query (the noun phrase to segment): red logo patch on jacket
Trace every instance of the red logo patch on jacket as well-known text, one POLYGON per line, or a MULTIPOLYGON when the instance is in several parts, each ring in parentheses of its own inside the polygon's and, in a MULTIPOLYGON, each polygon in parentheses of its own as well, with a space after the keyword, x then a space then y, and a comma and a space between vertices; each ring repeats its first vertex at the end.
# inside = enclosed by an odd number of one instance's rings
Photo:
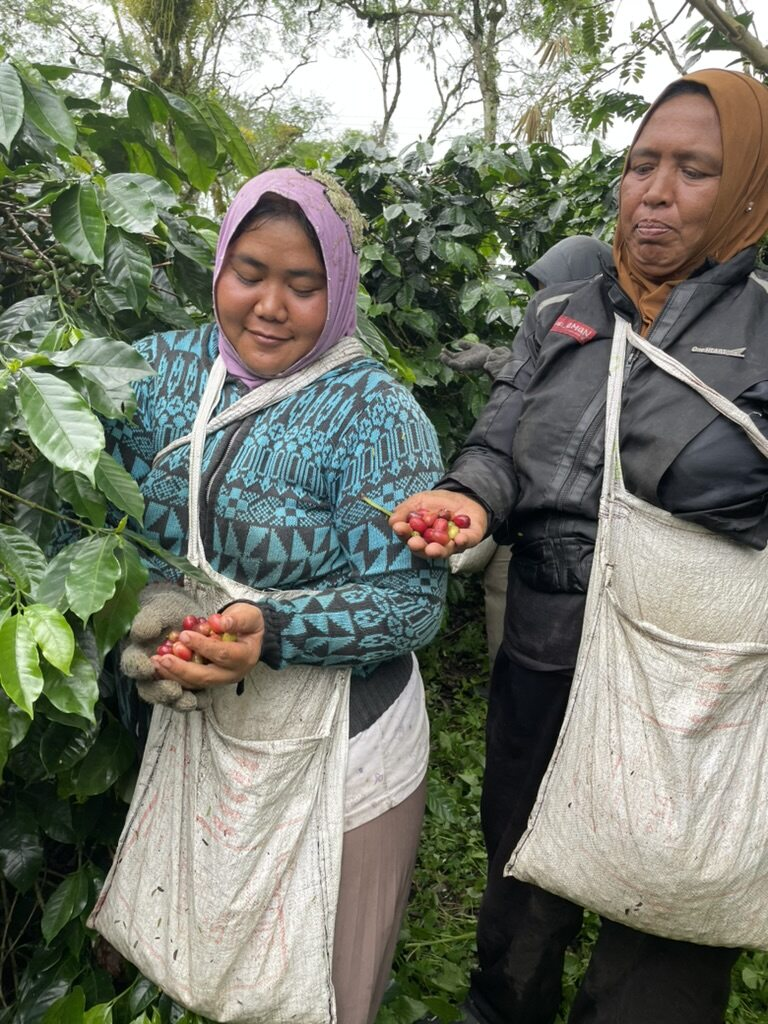
POLYGON ((594 339, 597 333, 595 329, 585 324, 566 316, 560 315, 551 328, 551 331, 563 334, 572 338, 582 345, 594 339))

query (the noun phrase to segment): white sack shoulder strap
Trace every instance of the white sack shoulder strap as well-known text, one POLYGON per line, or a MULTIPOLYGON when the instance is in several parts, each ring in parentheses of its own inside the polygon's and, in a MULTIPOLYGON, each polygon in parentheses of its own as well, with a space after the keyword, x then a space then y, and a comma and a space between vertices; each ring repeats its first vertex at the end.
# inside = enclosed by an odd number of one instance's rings
MULTIPOLYGON (((343 339, 314 363, 305 369, 287 378, 279 378, 262 385, 235 402, 221 413, 211 418, 211 414, 219 398, 227 373, 224 363, 220 356, 214 362, 195 423, 204 418, 205 426, 204 436, 224 428, 231 423, 254 412, 278 403, 287 397, 297 392, 338 367, 367 355, 359 340, 353 337, 343 339)), ((162 457, 178 447, 190 443, 191 433, 176 439, 157 452, 153 460, 153 465, 162 457)))
POLYGON ((717 411, 736 424, 741 427, 762 455, 768 458, 768 439, 757 427, 747 413, 740 409, 736 405, 700 379, 689 369, 664 351, 658 348, 639 335, 622 318, 617 317, 617 323, 626 323, 626 336, 629 342, 658 367, 695 390, 717 411))

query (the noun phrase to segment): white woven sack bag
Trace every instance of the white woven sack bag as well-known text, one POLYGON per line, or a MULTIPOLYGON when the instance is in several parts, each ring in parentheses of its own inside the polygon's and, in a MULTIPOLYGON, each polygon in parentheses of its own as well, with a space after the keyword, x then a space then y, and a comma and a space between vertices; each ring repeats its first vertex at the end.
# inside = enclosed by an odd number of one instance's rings
MULTIPOLYGON (((620 321, 612 355, 606 445, 606 481, 581 647, 563 727, 526 830, 510 858, 505 872, 631 927, 669 938, 719 946, 768 948, 768 756, 768 619, 768 551, 757 551, 683 521, 625 492, 616 442, 625 337, 656 361, 661 356, 620 321)), ((765 454, 766 439, 752 437, 765 454)), ((662 368, 672 373, 668 355, 662 368)))
MULTIPOLYGON (((259 664, 247 677, 240 695, 234 686, 213 688, 210 708, 184 714, 161 706, 155 709, 137 784, 114 862, 88 923, 180 1005, 217 1021, 262 1024, 336 1024, 331 970, 333 939, 340 872, 348 734, 349 667, 294 666, 277 672, 259 664)), ((232 599, 260 600, 265 595, 217 574, 207 561, 200 537, 198 507, 202 447, 207 431, 278 400, 341 363, 360 357, 360 344, 349 338, 300 375, 261 387, 211 421, 224 376, 223 362, 215 365, 191 436, 189 559, 208 574, 210 587, 188 582, 193 606, 208 614, 232 599)), ((290 599, 297 592, 270 592, 273 599, 290 599)))

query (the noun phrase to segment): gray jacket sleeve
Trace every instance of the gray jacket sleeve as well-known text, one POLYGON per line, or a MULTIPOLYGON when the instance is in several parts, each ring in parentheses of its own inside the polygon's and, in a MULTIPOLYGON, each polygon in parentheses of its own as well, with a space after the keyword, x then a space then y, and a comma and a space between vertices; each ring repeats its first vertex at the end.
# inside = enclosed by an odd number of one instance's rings
POLYGON ((467 493, 484 505, 489 516, 488 534, 492 532, 505 521, 514 507, 518 496, 518 484, 512 452, 514 435, 522 409, 525 391, 535 368, 539 346, 536 334, 537 312, 535 299, 529 304, 524 321, 513 342, 510 357, 495 380, 488 403, 469 434, 462 449, 446 475, 435 487, 467 493))

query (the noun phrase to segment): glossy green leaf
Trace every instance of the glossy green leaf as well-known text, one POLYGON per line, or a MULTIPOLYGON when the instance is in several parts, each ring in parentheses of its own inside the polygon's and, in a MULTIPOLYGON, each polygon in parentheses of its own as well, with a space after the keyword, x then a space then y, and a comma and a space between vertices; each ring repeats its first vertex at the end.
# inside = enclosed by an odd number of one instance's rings
POLYGON ((211 269, 187 257, 184 253, 177 251, 173 259, 172 276, 175 290, 182 296, 186 296, 197 308, 205 312, 213 312, 212 284, 213 278, 211 269))
POLYGON ((75 124, 60 94, 45 83, 35 81, 23 74, 23 88, 25 100, 25 115, 39 131, 52 140, 68 149, 73 149, 77 139, 77 132, 75 124))
POLYGON ((75 638, 71 627, 62 614, 54 608, 43 604, 33 604, 25 607, 23 611, 24 619, 29 625, 35 641, 47 662, 64 673, 69 672, 75 649, 75 638))
POLYGON ((111 1003, 100 1003, 89 1008, 85 1013, 83 1020, 83 1024, 112 1024, 113 1018, 113 1011, 111 1003))
POLYGON ((246 177, 255 176, 261 169, 237 125, 218 102, 210 97, 197 101, 208 121, 212 123, 220 143, 226 150, 239 172, 246 177))
POLYGON ((213 263, 214 253, 208 242, 181 218, 166 214, 162 216, 162 220, 168 231, 168 235, 172 246, 190 259, 207 267, 212 267, 213 263))
POLYGON ((54 475, 55 486, 60 497, 71 506, 75 515, 88 521, 96 527, 105 526, 107 508, 105 499, 98 489, 81 474, 55 468, 54 475))
POLYGON ((0 144, 8 151, 15 136, 22 124, 24 111, 24 97, 20 79, 15 69, 9 63, 1 63, 0 68, 0 144))
POLYGON ((18 803, 6 809, 0 819, 0 872, 19 892, 25 892, 32 886, 42 866, 43 854, 38 828, 31 810, 24 804, 18 803))
POLYGON ((82 385, 93 409, 106 418, 111 419, 131 418, 136 408, 136 400, 134 391, 129 384, 118 384, 114 386, 105 386, 88 376, 83 376, 82 385))
POLYGON ((83 264, 103 266, 104 252, 106 232, 106 221, 99 202, 97 191, 93 185, 86 183, 71 186, 56 199, 51 208, 51 225, 55 237, 66 250, 83 264))
POLYGON ((157 209, 167 210, 180 204, 179 195, 164 181, 157 178, 150 174, 140 173, 114 173, 107 178, 107 182, 109 191, 119 190, 123 183, 138 186, 147 196, 157 209))
POLYGON ((120 776, 134 763, 136 751, 132 740, 127 732, 115 719, 109 718, 88 754, 71 772, 71 791, 79 798, 96 795, 109 789, 120 776))
POLYGON ((189 147, 197 152, 200 160, 211 166, 215 160, 217 151, 216 138, 202 116, 190 100, 165 90, 157 90, 169 107, 173 119, 182 132, 189 147))
POLYGON ((48 372, 25 369, 18 374, 19 400, 30 437, 42 454, 57 467, 80 472, 93 483, 98 456, 104 445, 104 434, 102 425, 78 393, 66 382, 48 372))
POLYGON ((107 176, 105 180, 105 190, 102 205, 110 224, 130 232, 139 233, 151 232, 158 219, 158 209, 150 193, 145 186, 145 176, 122 173, 107 176))
POLYGON ((48 701, 62 712, 77 715, 91 722, 95 720, 95 708, 99 695, 96 671, 92 662, 76 647, 69 671, 64 675, 53 669, 44 669, 44 694, 48 701))
POLYGON ((148 579, 148 571, 134 547, 129 543, 125 543, 117 550, 117 557, 122 571, 113 598, 105 604, 104 608, 93 616, 92 622, 99 656, 103 658, 127 633, 139 607, 138 597, 148 579))
POLYGON ((68 603, 72 611, 84 622, 95 612, 101 609, 108 600, 113 596, 120 573, 120 566, 115 554, 118 543, 117 538, 111 534, 106 536, 93 536, 78 542, 73 546, 75 550, 66 580, 65 587, 68 603))
POLYGON ((78 986, 68 993, 51 1004, 42 1018, 42 1024, 82 1024, 85 1005, 85 998, 83 990, 78 986))
POLYGON ((194 137, 190 138, 182 131, 177 133, 175 142, 177 157, 179 165, 193 187, 201 191, 206 191, 218 176, 218 170, 204 157, 196 146, 194 137))
POLYGON ((140 523, 143 521, 145 502, 138 485, 131 475, 107 452, 101 452, 95 475, 96 484, 106 497, 116 508, 134 518, 140 523))
POLYGON ((0 315, 0 339, 11 339, 16 335, 24 331, 32 330, 49 319, 52 306, 51 299, 47 296, 40 295, 27 298, 13 304, 0 315))
POLYGON ((76 544, 70 544, 57 553, 49 563, 44 574, 35 588, 32 595, 36 601, 64 612, 69 608, 68 604, 65 585, 71 561, 76 553, 76 544))
POLYGON ((104 272, 109 282, 125 293, 130 307, 138 315, 146 303, 152 275, 152 261, 147 247, 141 239, 134 238, 118 228, 111 226, 107 229, 104 272))
POLYGON ((145 548, 162 560, 166 562, 181 573, 201 582, 210 582, 210 579, 184 556, 178 556, 168 551, 153 541, 130 529, 125 529, 122 536, 131 540, 141 547, 145 548))
POLYGON ((69 770, 83 759, 94 743, 99 730, 94 722, 89 729, 82 729, 51 721, 46 727, 39 745, 40 758, 49 776, 55 776, 69 770))
POLYGON ((34 704, 43 687, 43 677, 39 662, 38 649, 30 626, 21 615, 15 614, 6 619, 0 629, 0 685, 14 703, 32 717, 34 704))
POLYGON ((87 336, 65 352, 51 354, 50 359, 52 364, 61 367, 74 367, 83 375, 93 379, 103 385, 107 383, 112 387, 122 384, 128 384, 137 379, 153 375, 155 371, 130 344, 116 339, 87 336))
POLYGON ((47 560, 42 550, 26 533, 16 527, 0 524, 0 569, 13 580, 16 587, 24 594, 30 594, 39 582, 47 568, 47 560))
POLYGON ((25 472, 17 491, 18 495, 27 501, 17 503, 14 515, 14 525, 28 535, 42 548, 46 547, 52 535, 57 522, 56 517, 44 511, 46 509, 57 510, 58 498, 53 486, 53 468, 47 459, 40 457, 33 462, 25 472))
POLYGON ((0 702, 0 781, 2 781, 3 771, 7 761, 11 743, 11 727, 9 707, 10 707, 10 702, 4 698, 0 702))
MULTIPOLYGON (((90 884, 89 876, 85 869, 81 869, 66 877, 56 888, 46 902, 41 921, 41 928, 44 939, 49 944, 66 924, 81 914, 85 908, 88 900, 90 884)), ((84 1004, 81 991, 81 1015, 84 1004)), ((57 1024, 61 1018, 56 1016, 57 1024)), ((48 1010, 49 1016, 54 1010, 48 1010)), ((72 995, 81 990, 76 989, 72 995)))

